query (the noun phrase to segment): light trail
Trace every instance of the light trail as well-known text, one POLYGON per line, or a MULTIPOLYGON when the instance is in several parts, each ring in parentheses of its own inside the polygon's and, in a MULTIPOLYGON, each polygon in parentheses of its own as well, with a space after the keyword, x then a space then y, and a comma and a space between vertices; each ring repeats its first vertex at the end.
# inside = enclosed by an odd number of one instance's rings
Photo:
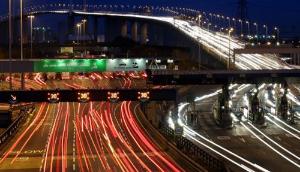
POLYGON ((268 147, 278 154, 279 155, 294 165, 299 168, 300 168, 300 165, 296 162, 292 160, 280 152, 276 149, 272 147, 272 146, 262 139, 249 128, 242 122, 241 123, 244 127, 245 128, 258 139, 268 147))

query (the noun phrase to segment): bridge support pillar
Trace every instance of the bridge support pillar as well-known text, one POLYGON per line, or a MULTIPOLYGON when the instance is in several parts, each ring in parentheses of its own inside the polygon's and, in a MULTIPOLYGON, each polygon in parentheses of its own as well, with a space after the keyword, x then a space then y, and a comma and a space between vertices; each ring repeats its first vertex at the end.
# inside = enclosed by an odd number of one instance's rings
POLYGON ((147 44, 148 38, 148 24, 144 23, 141 28, 141 44, 147 44))
POLYGON ((75 18, 73 13, 71 13, 68 15, 67 22, 67 31, 68 37, 67 35, 68 39, 72 36, 74 35, 75 22, 75 18))
POLYGON ((123 21, 121 27, 121 35, 123 38, 127 37, 127 31, 128 33, 127 25, 127 21, 123 21))
POLYGON ((93 37, 94 42, 97 42, 98 34, 98 18, 99 17, 95 16, 93 18, 94 25, 93 23, 94 27, 93 25, 94 28, 93 31, 93 35, 94 39, 93 37))
POLYGON ((138 23, 137 22, 133 22, 132 25, 131 32, 132 40, 136 42, 138 41, 138 23))

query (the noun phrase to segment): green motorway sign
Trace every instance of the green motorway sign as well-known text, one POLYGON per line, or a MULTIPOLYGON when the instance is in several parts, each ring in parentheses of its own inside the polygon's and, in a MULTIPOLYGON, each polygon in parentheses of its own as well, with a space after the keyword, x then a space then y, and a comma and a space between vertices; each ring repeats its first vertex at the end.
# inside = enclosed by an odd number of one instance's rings
POLYGON ((106 71, 106 60, 104 59, 54 59, 44 59, 46 60, 36 61, 34 63, 34 72, 101 72, 106 71))

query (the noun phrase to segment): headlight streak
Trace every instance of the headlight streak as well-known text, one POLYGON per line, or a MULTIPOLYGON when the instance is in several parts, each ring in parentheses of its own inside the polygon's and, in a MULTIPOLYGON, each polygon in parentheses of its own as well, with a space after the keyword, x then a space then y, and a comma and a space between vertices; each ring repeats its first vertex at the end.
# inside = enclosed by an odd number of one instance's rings
POLYGON ((269 117, 267 116, 265 116, 265 118, 280 128, 286 132, 293 136, 297 139, 300 140, 300 137, 297 135, 284 128, 277 123, 269 117))
MULTIPOLYGON (((287 157, 276 149, 272 147, 272 146, 265 141, 256 134, 248 127, 242 122, 240 123, 251 133, 258 139, 267 146, 279 155, 290 162, 291 163, 299 168, 300 168, 300 165, 289 158, 287 157)), ((248 122, 248 124, 253 126, 252 124, 248 122)))

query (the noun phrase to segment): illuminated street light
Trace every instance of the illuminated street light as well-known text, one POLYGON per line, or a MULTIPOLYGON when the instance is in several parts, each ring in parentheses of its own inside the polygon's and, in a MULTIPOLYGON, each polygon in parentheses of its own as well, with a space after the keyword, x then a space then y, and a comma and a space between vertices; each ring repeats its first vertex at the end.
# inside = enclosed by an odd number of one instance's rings
POLYGON ((9 11, 8 17, 9 37, 8 35, 9 39, 9 61, 10 59, 9 68, 10 72, 9 73, 9 86, 11 91, 12 89, 12 75, 11 71, 12 65, 12 0, 9 0, 9 8, 8 13, 9 11))
POLYGON ((256 28, 256 34, 258 37, 258 24, 257 23, 253 23, 253 24, 256 28))
POLYGON ((277 35, 276 34, 277 40, 278 42, 279 40, 280 31, 278 27, 275 27, 274 30, 275 30, 277 35))
POLYGON ((225 18, 228 20, 228 24, 229 24, 228 26, 230 29, 231 25, 231 21, 230 17, 225 18))
POLYGON ((265 32, 267 33, 265 33, 267 37, 268 33, 268 26, 267 25, 263 25, 263 28, 265 28, 265 32))
POLYGON ((234 18, 232 18, 232 20, 234 24, 233 28, 236 29, 236 19, 234 18))
POLYGON ((243 32, 243 22, 240 18, 239 21, 241 25, 240 24, 240 29, 241 37, 245 36, 244 35, 243 32))
POLYGON ((31 44, 30 49, 31 47, 30 51, 31 55, 31 59, 32 59, 33 45, 32 47, 33 43, 33 19, 36 17, 32 15, 28 16, 28 17, 30 20, 30 32, 31 42, 30 40, 31 44))
POLYGON ((80 42, 80 40, 79 40, 81 32, 81 23, 79 23, 75 26, 77 26, 77 39, 78 45, 80 42))
POLYGON ((231 33, 235 30, 232 28, 231 27, 228 31, 229 46, 229 51, 228 62, 227 66, 228 64, 227 68, 228 66, 228 69, 230 69, 230 65, 231 55, 231 33))
MULTIPOLYGON (((20 0, 20 48, 21 52, 20 56, 22 62, 23 60, 23 0, 20 0)), ((24 73, 21 73, 21 89, 24 90, 25 88, 24 73)))
POLYGON ((250 25, 249 21, 246 21, 246 22, 248 29, 248 37, 250 34, 250 25))
POLYGON ((201 20, 202 16, 201 13, 198 17, 198 22, 200 28, 201 26, 201 20))

